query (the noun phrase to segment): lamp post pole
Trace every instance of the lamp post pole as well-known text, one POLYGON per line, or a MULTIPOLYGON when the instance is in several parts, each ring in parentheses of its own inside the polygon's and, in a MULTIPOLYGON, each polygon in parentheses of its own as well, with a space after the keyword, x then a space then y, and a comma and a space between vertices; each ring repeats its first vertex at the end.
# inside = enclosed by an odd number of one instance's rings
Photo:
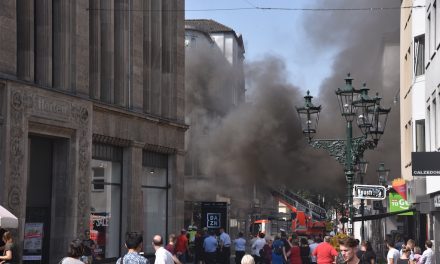
POLYGON ((353 195, 352 191, 353 187, 354 166, 358 161, 366 149, 374 149, 383 133, 390 110, 380 107, 380 97, 370 98, 365 83, 359 91, 352 86, 353 77, 352 79, 349 73, 345 79, 345 87, 336 89, 336 94, 339 100, 341 114, 346 120, 346 139, 313 139, 314 134, 316 133, 321 107, 313 105, 312 98, 309 93, 304 97, 306 103, 301 107, 296 107, 301 121, 302 131, 307 138, 310 145, 314 148, 319 148, 324 149, 344 166, 344 171, 347 184, 347 197, 349 209, 349 221, 350 233, 353 234, 353 195), (352 124, 355 118, 359 127, 364 136, 353 138, 353 128, 352 124))

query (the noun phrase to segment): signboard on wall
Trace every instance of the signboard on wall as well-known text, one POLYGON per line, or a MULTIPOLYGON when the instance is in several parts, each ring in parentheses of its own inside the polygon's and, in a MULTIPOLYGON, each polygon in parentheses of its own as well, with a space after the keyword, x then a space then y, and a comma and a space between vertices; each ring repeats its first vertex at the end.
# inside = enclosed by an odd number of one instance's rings
POLYGON ((25 223, 24 237, 23 248, 23 260, 32 261, 40 261, 42 258, 43 236, 43 231, 44 223, 25 223))
MULTIPOLYGON (((400 194, 392 192, 390 192, 389 195, 389 212, 396 212, 400 211, 407 210, 410 208, 409 204, 400 194)), ((408 212, 399 214, 397 215, 413 215, 413 212, 408 212)))
POLYGON ((412 172, 413 176, 440 176, 440 152, 412 152, 412 172))
POLYGON ((211 230, 216 230, 220 228, 227 230, 227 211, 228 207, 226 202, 201 202, 201 219, 202 227, 205 227, 211 230))

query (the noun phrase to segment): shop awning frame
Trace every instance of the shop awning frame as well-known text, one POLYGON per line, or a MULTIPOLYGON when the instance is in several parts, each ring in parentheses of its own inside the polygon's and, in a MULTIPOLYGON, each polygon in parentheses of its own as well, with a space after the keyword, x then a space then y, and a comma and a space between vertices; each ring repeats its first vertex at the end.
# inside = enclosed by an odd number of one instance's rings
POLYGON ((353 217, 353 222, 362 221, 362 220, 367 221, 372 220, 376 220, 396 215, 403 213, 412 212, 416 211, 416 209, 415 208, 411 208, 409 209, 400 211, 384 213, 372 215, 368 215, 363 217, 361 216, 353 217))

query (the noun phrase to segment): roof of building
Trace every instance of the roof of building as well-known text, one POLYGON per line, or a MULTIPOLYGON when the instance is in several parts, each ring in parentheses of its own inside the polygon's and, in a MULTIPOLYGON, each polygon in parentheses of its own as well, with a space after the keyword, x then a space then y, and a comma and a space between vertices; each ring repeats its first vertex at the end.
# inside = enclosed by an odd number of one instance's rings
POLYGON ((231 32, 236 33, 233 29, 211 19, 188 19, 190 20, 185 20, 185 26, 186 28, 200 30, 208 33, 225 32, 231 32))
POLYGON ((243 49, 244 51, 243 40, 241 34, 239 35, 232 29, 231 28, 211 19, 189 19, 185 20, 185 29, 191 30, 195 30, 203 32, 210 34, 213 33, 231 33, 234 35, 237 40, 239 44, 243 49))

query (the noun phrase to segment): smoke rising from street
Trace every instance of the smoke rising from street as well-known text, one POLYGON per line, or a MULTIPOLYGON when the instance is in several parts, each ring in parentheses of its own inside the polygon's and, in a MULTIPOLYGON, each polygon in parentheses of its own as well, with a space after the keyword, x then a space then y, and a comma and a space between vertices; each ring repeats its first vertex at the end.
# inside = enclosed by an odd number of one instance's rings
MULTIPOLYGON (((220 59, 205 51, 187 55, 186 66, 187 116, 191 116, 190 124, 191 135, 188 151, 191 155, 199 153, 197 160, 203 175, 221 175, 215 185, 216 190, 223 190, 224 195, 239 195, 236 190, 254 183, 264 183, 272 187, 283 185, 291 189, 310 188, 325 192, 337 192, 344 196, 346 186, 342 166, 323 150, 316 150, 308 145, 302 134, 295 106, 302 106, 306 87, 297 87, 287 81, 287 74, 283 60, 277 56, 269 55, 257 61, 246 61, 245 74, 247 93, 247 102, 234 108, 229 113, 221 110, 227 108, 229 99, 223 91, 233 74, 226 63, 219 63, 220 59)), ((370 163, 366 184, 377 184, 376 169, 379 162, 385 162, 386 167, 390 167, 392 177, 399 177, 400 171, 399 106, 392 101, 399 90, 399 9, 379 12, 329 12, 322 14, 311 13, 306 15, 304 23, 310 38, 305 40, 316 55, 310 60, 319 60, 319 56, 327 49, 339 49, 332 68, 332 75, 322 82, 319 95, 314 95, 314 104, 322 104, 323 108, 316 138, 345 138, 345 121, 340 115, 336 96, 334 92, 338 87, 343 87, 346 74, 351 71, 355 87, 359 89, 364 81, 370 89, 370 96, 374 96, 377 90, 383 98, 382 105, 392 108, 385 133, 376 150, 367 150, 365 157, 370 163)), ((340 1, 331 1, 333 8, 343 7, 384 6, 400 6, 400 1, 340 1)), ((322 7, 323 3, 315 0, 315 6, 322 7)))

